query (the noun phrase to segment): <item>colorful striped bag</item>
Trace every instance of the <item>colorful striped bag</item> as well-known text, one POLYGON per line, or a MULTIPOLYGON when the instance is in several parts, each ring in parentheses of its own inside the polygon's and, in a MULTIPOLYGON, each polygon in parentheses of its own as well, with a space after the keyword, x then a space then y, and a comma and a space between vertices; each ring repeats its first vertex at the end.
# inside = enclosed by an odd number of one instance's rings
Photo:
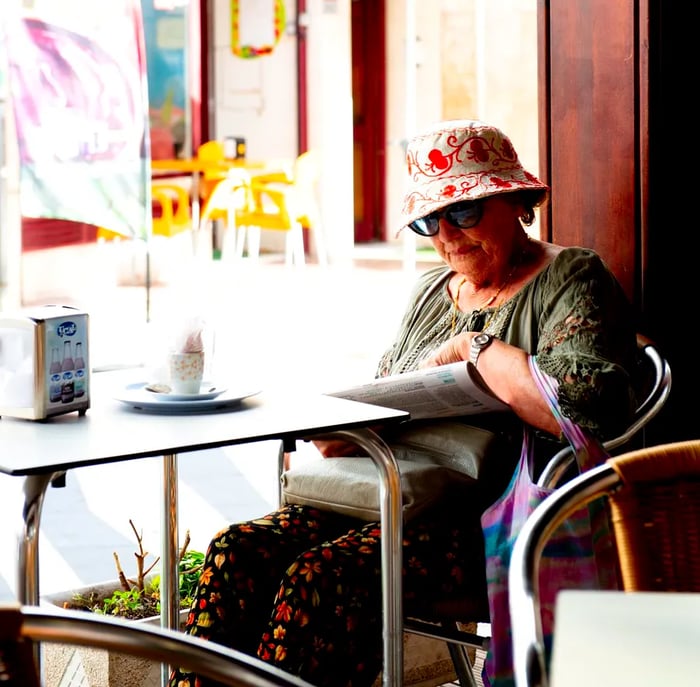
MULTIPOLYGON (((520 460, 508 487, 500 499, 484 512, 481 519, 485 540, 488 592, 492 638, 482 677, 486 687, 510 687, 514 685, 511 632, 507 582, 510 557, 515 540, 526 518, 553 490, 538 487, 531 477, 532 442, 529 431, 526 427, 520 460)), ((557 592, 564 588, 593 589, 613 589, 618 587, 617 567, 611 532, 605 510, 599 501, 575 513, 553 536, 544 551, 540 568, 540 593, 547 662, 550 658, 554 603, 557 592)), ((608 456, 600 442, 562 415, 558 405, 555 381, 540 371, 534 357, 530 357, 530 369, 541 392, 548 402, 566 437, 576 452, 579 471, 584 471, 604 462, 608 456)))

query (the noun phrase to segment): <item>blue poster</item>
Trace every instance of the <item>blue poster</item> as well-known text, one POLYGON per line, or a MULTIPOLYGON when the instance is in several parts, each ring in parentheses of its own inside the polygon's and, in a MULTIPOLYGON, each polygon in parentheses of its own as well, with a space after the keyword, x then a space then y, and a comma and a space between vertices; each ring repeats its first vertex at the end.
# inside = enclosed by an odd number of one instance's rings
POLYGON ((182 2, 165 2, 157 0, 141 0, 147 61, 149 113, 152 159, 170 159, 188 155, 187 144, 189 130, 186 106, 189 97, 187 83, 187 50, 188 32, 187 11, 182 2))

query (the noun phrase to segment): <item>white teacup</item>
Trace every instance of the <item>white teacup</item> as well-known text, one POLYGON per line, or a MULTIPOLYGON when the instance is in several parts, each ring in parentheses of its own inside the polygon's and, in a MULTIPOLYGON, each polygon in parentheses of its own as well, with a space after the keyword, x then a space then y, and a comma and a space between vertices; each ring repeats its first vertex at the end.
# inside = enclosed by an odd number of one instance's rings
POLYGON ((170 381, 170 385, 173 393, 184 394, 196 394, 200 393, 203 376, 205 355, 204 352, 192 352, 188 353, 170 353, 168 359, 170 381))

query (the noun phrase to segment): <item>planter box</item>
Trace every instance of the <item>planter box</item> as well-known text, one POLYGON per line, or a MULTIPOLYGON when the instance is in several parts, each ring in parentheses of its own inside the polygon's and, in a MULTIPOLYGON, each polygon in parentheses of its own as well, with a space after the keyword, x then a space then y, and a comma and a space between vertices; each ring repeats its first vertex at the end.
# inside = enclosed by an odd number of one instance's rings
MULTIPOLYGON (((161 687, 161 667, 159 663, 103 650, 92 649, 51 643, 45 643, 42 647, 42 663, 45 687, 161 687)), ((404 687, 436 687, 454 681, 456 677, 446 644, 441 641, 417 635, 404 633, 404 687)), ((108 593, 120 587, 116 580, 43 597, 42 601, 60 606, 72 600, 77 593, 86 596, 92 593, 108 593)), ((160 624, 160 616, 132 621, 138 623, 160 624)), ((189 609, 183 609, 180 613, 180 625, 184 625, 189 609)), ((381 676, 374 685, 381 687, 381 676)))
MULTIPOLYGON (((48 687, 161 687, 161 664, 151 661, 135 657, 103 650, 52 643, 43 643, 42 648, 42 667, 44 675, 43 686, 48 687)), ((88 595, 92 593, 109 593, 120 587, 116 581, 112 581, 76 589, 43 597, 41 602, 60 606, 71 601, 76 594, 88 595)), ((160 625, 160 615, 131 622, 160 625)), ((183 626, 189 609, 182 609, 180 613, 180 625, 183 626)))

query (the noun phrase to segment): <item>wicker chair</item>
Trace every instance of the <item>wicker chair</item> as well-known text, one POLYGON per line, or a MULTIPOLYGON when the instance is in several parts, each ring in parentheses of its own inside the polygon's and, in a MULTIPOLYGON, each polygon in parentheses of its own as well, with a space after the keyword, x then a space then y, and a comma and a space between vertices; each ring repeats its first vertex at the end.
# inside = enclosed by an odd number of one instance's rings
POLYGON ((181 665, 185 663, 194 670, 224 685, 240 687, 312 687, 309 683, 242 653, 226 648, 219 644, 174 631, 151 626, 140 625, 111 617, 50 607, 21 606, 16 604, 0 605, 0 683, 5 687, 40 687, 41 683, 36 656, 39 643, 51 642, 110 650, 165 664, 181 665))
POLYGON ((519 536, 513 551, 509 576, 509 587, 516 684, 520 687, 545 687, 548 683, 545 653, 541 623, 538 583, 540 558, 548 538, 568 516, 584 505, 603 496, 607 498, 619 561, 621 582, 623 591, 681 592, 700 592, 700 439, 643 448, 610 458, 605 464, 580 475, 561 487, 533 512, 519 536))

